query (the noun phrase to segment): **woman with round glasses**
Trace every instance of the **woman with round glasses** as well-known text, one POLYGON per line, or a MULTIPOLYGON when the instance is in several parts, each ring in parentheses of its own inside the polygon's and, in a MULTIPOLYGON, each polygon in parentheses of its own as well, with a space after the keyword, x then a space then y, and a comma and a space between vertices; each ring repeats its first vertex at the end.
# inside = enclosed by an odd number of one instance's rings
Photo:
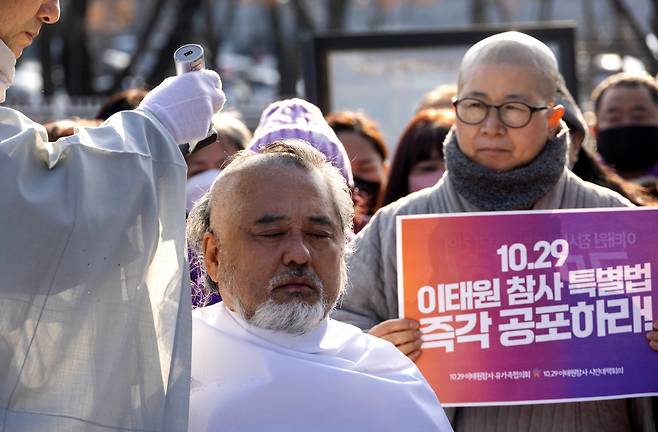
MULTIPOLYGON (((415 362, 421 355, 421 334, 418 321, 398 318, 396 239, 396 219, 397 215, 542 209, 553 209, 634 206, 631 202, 614 192, 582 180, 569 171, 566 165, 568 130, 561 120, 564 108, 554 102, 561 82, 555 57, 546 45, 530 36, 515 32, 507 32, 490 37, 471 47, 462 61, 458 85, 458 96, 454 104, 457 119, 452 131, 444 142, 446 173, 436 185, 411 194, 381 209, 366 228, 355 237, 352 247, 355 252, 349 256, 350 286, 334 318, 354 324, 374 335, 390 341, 415 362)), ((445 409, 456 431, 530 431, 549 432, 654 430, 653 411, 645 398, 551 404, 445 409)), ((651 347, 658 352, 658 330, 647 333, 651 347)))

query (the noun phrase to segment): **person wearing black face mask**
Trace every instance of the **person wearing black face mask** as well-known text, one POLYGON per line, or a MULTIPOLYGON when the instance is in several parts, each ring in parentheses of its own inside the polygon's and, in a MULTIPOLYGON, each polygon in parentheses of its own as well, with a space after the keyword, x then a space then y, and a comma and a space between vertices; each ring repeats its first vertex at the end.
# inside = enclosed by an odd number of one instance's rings
POLYGON ((608 188, 620 194, 638 206, 653 205, 658 205, 658 199, 651 195, 650 191, 646 188, 623 178, 603 162, 592 147, 592 142, 588 125, 579 107, 564 83, 558 89, 559 95, 557 99, 559 104, 564 106, 565 111, 562 119, 569 129, 570 141, 568 147, 567 165, 571 171, 583 180, 608 188))
POLYGON ((651 170, 658 161, 658 126, 638 126, 631 125, 616 127, 599 131, 597 135, 599 146, 599 152, 603 158, 613 164, 620 174, 626 174, 625 177, 634 177, 633 174, 643 175, 647 170, 651 170), (636 148, 631 151, 628 147, 632 142, 636 148))
POLYGON ((333 113, 327 116, 327 121, 343 144, 350 160, 352 170, 354 178, 354 194, 356 203, 355 232, 359 231, 366 225, 370 218, 382 205, 383 194, 386 187, 388 174, 387 163, 388 151, 381 133, 376 123, 361 113, 344 111, 333 113))
POLYGON ((621 177, 639 184, 654 188, 658 177, 658 85, 652 76, 623 73, 619 73, 608 78, 598 85, 592 94, 597 120, 595 128, 598 151, 605 163, 614 168, 621 177))

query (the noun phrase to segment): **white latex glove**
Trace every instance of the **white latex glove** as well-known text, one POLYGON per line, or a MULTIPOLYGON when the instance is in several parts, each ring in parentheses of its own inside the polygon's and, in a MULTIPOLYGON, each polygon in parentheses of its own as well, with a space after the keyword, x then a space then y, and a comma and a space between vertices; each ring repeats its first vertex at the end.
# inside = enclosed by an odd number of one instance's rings
POLYGON ((220 77, 216 72, 209 70, 200 70, 165 79, 162 83, 149 92, 137 108, 146 110, 154 114, 167 129, 173 137, 177 144, 194 143, 203 139, 208 135, 213 114, 222 109, 225 102, 225 98, 220 77))

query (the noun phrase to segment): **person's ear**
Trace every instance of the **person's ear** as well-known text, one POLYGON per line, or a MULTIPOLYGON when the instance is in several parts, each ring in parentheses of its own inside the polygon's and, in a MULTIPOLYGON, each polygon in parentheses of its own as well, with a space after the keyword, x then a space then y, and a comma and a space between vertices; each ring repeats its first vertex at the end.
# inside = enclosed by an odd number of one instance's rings
POLYGON ((211 232, 205 232, 203 239, 203 246, 204 254, 203 252, 204 265, 206 272, 210 279, 216 283, 218 282, 218 274, 217 274, 219 262, 219 246, 216 238, 211 232))
POLYGON ((557 105, 549 109, 551 110, 548 119, 548 126, 551 131, 556 130, 559 125, 559 123, 563 116, 565 111, 564 107, 561 105, 557 105))

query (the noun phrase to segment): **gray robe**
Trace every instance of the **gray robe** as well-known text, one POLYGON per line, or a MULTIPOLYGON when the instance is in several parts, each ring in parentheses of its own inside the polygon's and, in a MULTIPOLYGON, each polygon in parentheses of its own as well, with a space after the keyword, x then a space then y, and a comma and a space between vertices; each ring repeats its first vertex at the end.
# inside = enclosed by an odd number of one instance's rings
MULTIPOLYGON (((380 210, 369 223, 355 238, 352 244, 354 251, 348 260, 350 280, 348 292, 333 318, 353 324, 365 330, 380 322, 398 317, 396 242, 396 215, 469 212, 482 211, 458 194, 454 188, 450 176, 447 172, 435 186, 412 194, 380 210)), ((654 431, 650 398, 638 398, 575 403, 445 409, 456 431, 611 431, 654 431)), ((556 185, 533 206, 533 210, 614 207, 632 207, 632 203, 615 192, 584 181, 565 168, 556 185)))

